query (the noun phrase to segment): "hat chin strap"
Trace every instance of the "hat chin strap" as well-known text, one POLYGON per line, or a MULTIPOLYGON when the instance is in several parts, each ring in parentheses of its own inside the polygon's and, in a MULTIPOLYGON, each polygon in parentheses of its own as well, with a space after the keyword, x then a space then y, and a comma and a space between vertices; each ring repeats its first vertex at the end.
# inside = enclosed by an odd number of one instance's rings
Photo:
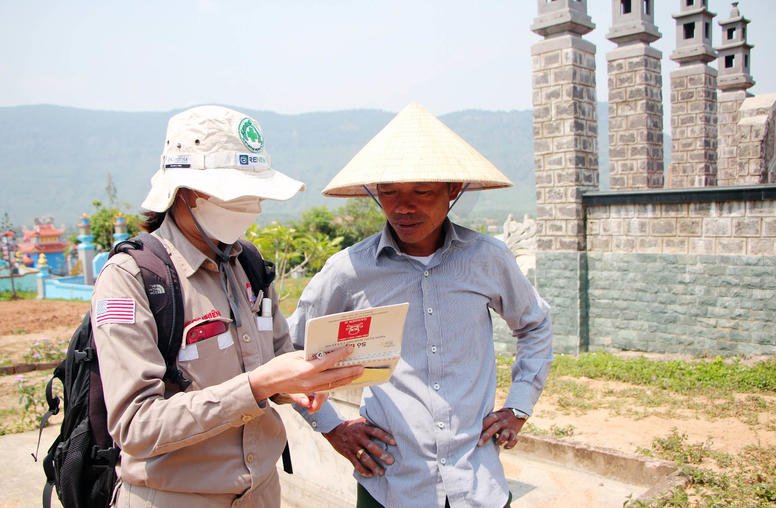
POLYGON ((456 198, 455 199, 452 204, 449 205, 448 209, 448 213, 458 201, 471 184, 471 182, 467 182, 463 187, 456 198))
POLYGON ((370 196, 380 209, 382 209, 382 205, 380 203, 374 195, 369 189, 366 185, 362 185, 366 193, 370 196))
POLYGON ((219 262, 218 266, 220 275, 219 279, 221 284, 222 289, 227 298, 231 311, 234 322, 237 327, 241 326, 239 311, 239 307, 236 299, 238 292, 236 280, 234 273, 228 262, 229 258, 229 253, 235 244, 226 244, 224 250, 219 249, 212 241, 201 226, 195 217, 186 199, 182 199, 192 219, 194 224, 201 236, 216 255, 219 262))

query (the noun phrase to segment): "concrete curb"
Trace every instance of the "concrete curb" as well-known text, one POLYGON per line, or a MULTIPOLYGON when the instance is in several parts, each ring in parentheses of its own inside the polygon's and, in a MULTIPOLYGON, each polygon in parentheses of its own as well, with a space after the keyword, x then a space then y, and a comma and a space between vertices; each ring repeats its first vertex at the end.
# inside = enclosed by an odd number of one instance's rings
POLYGON ((517 446, 512 450, 503 450, 502 453, 510 454, 523 453, 544 460, 550 461, 568 467, 596 473, 602 476, 616 479, 624 482, 647 485, 654 485, 676 470, 676 466, 673 462, 622 452, 618 450, 593 446, 583 443, 572 441, 521 433, 517 446))
POLYGON ((17 374, 39 370, 48 370, 56 367, 61 362, 58 361, 54 362, 30 363, 25 363, 8 366, 0 367, 0 375, 8 375, 17 374))
POLYGON ((562 465, 569 468, 593 472, 602 476, 619 480, 624 482, 652 486, 635 500, 646 502, 660 497, 674 488, 686 485, 689 479, 682 475, 674 462, 622 452, 614 449, 600 447, 578 442, 522 433, 515 449, 502 451, 502 453, 517 455, 521 453, 543 460, 562 465))
MULTIPOLYGON (((643 485, 647 490, 633 500, 644 502, 659 498, 674 488, 687 484, 688 479, 681 474, 673 462, 632 454, 572 441, 526 434, 521 434, 518 444, 513 450, 502 450, 502 461, 520 461, 521 456, 527 456, 540 461, 554 464, 570 469, 592 473, 605 477, 632 484, 643 485)), ((298 475, 289 475, 279 471, 283 498, 283 508, 291 508, 309 506, 309 499, 316 499, 316 506, 323 508, 344 508, 353 505, 352 501, 345 499, 340 495, 298 475)))

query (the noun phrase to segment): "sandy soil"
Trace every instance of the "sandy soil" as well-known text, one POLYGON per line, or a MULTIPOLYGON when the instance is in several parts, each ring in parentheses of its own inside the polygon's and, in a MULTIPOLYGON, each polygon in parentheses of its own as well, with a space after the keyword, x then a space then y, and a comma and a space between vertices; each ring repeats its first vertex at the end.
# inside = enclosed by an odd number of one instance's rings
MULTIPOLYGON (((544 395, 540 400, 529 423, 553 436, 552 429, 571 429, 572 435, 564 438, 601 447, 610 448, 629 453, 636 453, 638 448, 650 448, 655 437, 667 437, 675 427, 678 432, 687 434, 689 443, 706 443, 714 449, 733 453, 750 444, 776 445, 776 416, 765 411, 741 416, 727 412, 724 417, 717 418, 699 410, 668 408, 650 404, 638 399, 622 397, 614 401, 605 394, 635 388, 627 384, 584 379, 573 380, 590 389, 590 409, 568 408, 560 397, 544 395)), ((21 362, 22 355, 29 350, 30 345, 44 337, 54 340, 69 338, 90 304, 83 302, 46 301, 26 300, 0 303, 0 359, 9 359, 14 363, 21 362)), ((12 376, 0 376, 0 409, 16 403, 18 398, 12 376)), ((776 397, 761 397, 773 403, 776 397)), ((49 376, 44 372, 26 375, 49 376)))

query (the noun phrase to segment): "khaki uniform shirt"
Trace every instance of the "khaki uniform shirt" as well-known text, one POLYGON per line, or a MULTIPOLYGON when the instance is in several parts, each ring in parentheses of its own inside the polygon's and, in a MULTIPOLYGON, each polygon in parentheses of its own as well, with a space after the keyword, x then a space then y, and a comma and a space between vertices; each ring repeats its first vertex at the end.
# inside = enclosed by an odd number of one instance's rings
POLYGON ((285 444, 285 432, 279 415, 264 401, 259 404, 254 400, 246 373, 284 352, 292 351, 286 321, 278 309, 274 287, 269 290, 273 303, 271 319, 251 314, 248 279, 236 258, 241 249, 235 245, 230 259, 242 294, 235 295, 239 305, 242 326, 236 327, 230 318, 230 307, 221 286, 217 264, 191 244, 168 216, 155 235, 162 239, 177 270, 182 287, 185 328, 177 365, 192 383, 184 393, 163 382, 165 363, 157 345, 157 330, 147 299, 139 269, 128 254, 117 254, 109 259, 96 282, 92 302, 92 321, 108 415, 108 430, 122 450, 120 476, 123 482, 166 491, 238 495, 267 483, 275 474, 276 463, 285 444), (214 320, 228 321, 227 332, 189 345, 183 340, 187 332, 197 325, 214 320), (111 314, 109 303, 123 303, 122 313, 111 314))

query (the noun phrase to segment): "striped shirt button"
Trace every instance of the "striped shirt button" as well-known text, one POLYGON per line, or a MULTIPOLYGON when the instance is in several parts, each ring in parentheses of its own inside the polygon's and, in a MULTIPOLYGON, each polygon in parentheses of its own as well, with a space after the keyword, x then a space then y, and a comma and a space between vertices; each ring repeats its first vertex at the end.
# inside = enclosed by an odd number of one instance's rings
POLYGON ((437 351, 437 346, 433 345, 432 345, 431 349, 432 353, 436 353, 437 351))
POLYGON ((427 310, 428 314, 432 314, 433 312, 433 310, 430 306, 427 310))
POLYGON ((439 390, 440 389, 440 385, 437 383, 436 382, 433 386, 433 387, 435 390, 439 390))

